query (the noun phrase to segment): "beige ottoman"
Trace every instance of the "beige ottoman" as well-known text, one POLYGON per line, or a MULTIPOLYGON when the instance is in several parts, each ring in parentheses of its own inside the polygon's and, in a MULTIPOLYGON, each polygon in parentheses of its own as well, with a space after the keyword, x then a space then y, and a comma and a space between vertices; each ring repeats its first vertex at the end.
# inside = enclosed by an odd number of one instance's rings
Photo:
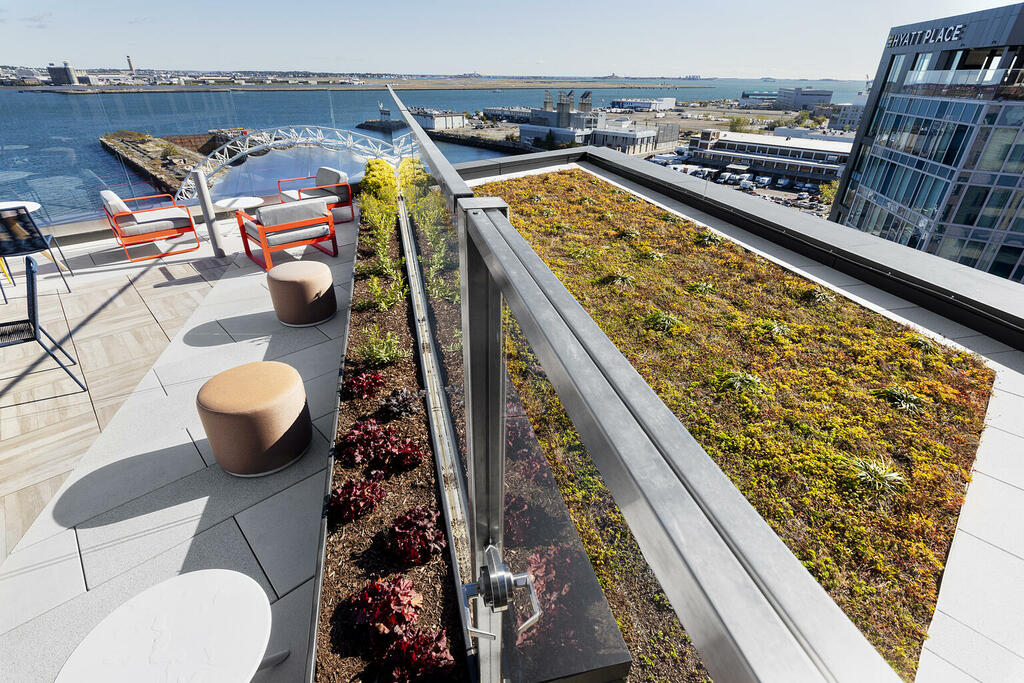
POLYGON ((300 327, 316 325, 330 319, 336 313, 337 307, 331 270, 327 264, 315 261, 294 261, 275 266, 267 274, 267 281, 276 314, 280 322, 288 326, 300 327))
POLYGON ((269 474, 288 466, 303 454, 311 441, 312 427, 303 383, 298 371, 286 364, 272 361, 248 363, 219 373, 204 384, 197 395, 197 408, 215 459, 224 471, 237 476, 259 476, 269 474))

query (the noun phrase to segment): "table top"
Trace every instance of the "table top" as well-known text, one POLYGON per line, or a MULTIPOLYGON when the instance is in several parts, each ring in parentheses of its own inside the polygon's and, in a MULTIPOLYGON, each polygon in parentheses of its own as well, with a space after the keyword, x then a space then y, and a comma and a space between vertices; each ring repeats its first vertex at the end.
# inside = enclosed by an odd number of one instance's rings
POLYGON ((58 683, 93 681, 135 683, 139 681, 248 682, 255 674, 264 656, 271 629, 271 609, 265 591, 251 578, 238 572, 221 569, 208 569, 182 574, 151 587, 130 599, 112 612, 89 633, 66 661, 57 678, 58 683))
POLYGON ((221 208, 234 210, 254 208, 261 205, 265 202, 259 197, 244 196, 240 197, 223 198, 215 201, 215 205, 221 208))
POLYGON ((42 207, 39 203, 30 201, 23 201, 17 200, 15 201, 6 201, 0 202, 0 210, 11 209, 18 207, 24 206, 30 213, 38 210, 42 207))

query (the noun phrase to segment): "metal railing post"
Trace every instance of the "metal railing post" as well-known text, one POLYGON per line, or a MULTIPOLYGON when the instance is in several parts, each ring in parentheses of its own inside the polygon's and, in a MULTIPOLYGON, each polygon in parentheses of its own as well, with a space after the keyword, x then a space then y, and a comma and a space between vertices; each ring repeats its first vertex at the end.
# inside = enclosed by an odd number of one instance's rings
MULTIPOLYGON (((501 551, 503 542, 505 395, 505 378, 502 349, 502 295, 476 246, 466 236, 464 212, 460 206, 457 212, 461 279, 463 350, 465 381, 465 402, 471 533, 470 537, 474 577, 479 577, 486 563, 485 552, 490 545, 501 551)), ((495 638, 477 638, 481 683, 501 683, 502 612, 493 610, 480 600, 474 602, 476 629, 492 634, 495 638)), ((482 213, 482 209, 471 209, 470 212, 482 213)))
POLYGON ((216 213, 210 196, 205 173, 202 169, 196 168, 193 173, 197 194, 213 251, 215 257, 225 257, 225 252, 220 243, 220 236, 217 228, 216 213))

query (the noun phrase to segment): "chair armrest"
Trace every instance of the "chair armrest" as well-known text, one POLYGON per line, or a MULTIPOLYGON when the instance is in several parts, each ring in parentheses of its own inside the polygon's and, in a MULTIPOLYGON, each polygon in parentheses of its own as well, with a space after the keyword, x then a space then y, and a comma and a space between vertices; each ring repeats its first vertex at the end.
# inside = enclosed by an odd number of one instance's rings
POLYGON ((165 197, 171 200, 172 205, 176 206, 178 205, 174 202, 174 198, 169 194, 159 194, 153 195, 140 197, 122 198, 122 201, 126 202, 139 201, 149 199, 154 199, 158 198, 165 197))
POLYGON ((300 188, 298 191, 300 200, 302 196, 303 191, 308 191, 316 189, 329 189, 344 186, 349 188, 349 201, 351 201, 351 188, 349 183, 345 182, 346 183, 341 183, 319 186, 310 187, 306 188, 300 188))
POLYGON ((281 185, 283 183, 301 180, 314 179, 316 176, 307 176, 305 177, 291 178, 287 179, 283 179, 278 181, 278 192, 281 193, 282 191, 281 185))
POLYGON ((140 209, 124 212, 119 212, 113 215, 115 221, 118 217, 141 214, 154 211, 162 211, 171 208, 181 208, 190 219, 191 221, 191 214, 185 206, 184 206, 173 203, 171 206, 157 207, 146 209, 140 209))

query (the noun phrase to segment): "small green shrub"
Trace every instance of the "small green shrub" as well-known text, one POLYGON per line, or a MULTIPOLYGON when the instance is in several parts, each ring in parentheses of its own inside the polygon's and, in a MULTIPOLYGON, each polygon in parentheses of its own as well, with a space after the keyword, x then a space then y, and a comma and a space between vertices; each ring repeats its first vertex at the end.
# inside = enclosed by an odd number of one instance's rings
POLYGON ((865 458, 854 458, 849 460, 850 478, 853 483, 873 498, 886 498, 897 493, 907 487, 906 481, 902 475, 891 463, 865 458))
POLYGON ((705 231, 698 234, 694 241, 699 246, 709 246, 718 244, 722 242, 722 237, 710 231, 705 231))
POLYGON ((913 335, 907 338, 907 343, 910 347, 921 351, 925 353, 934 353, 937 349, 937 345, 930 339, 920 336, 913 335))
POLYGON ((698 282, 687 285, 688 291, 698 294, 706 294, 713 293, 717 290, 713 283, 703 282, 698 282))
POLYGON ((662 310, 657 310, 644 317, 644 325, 649 329, 662 332, 669 332, 674 328, 681 324, 680 320, 676 317, 662 310))
POLYGON ((601 283, 607 285, 612 284, 624 288, 633 286, 634 282, 634 278, 631 275, 620 272, 617 272, 610 274, 601 279, 601 283))
POLYGON ((394 277, 386 288, 382 286, 378 277, 373 276, 370 280, 368 285, 374 300, 377 310, 382 311, 389 310, 402 300, 404 299, 408 292, 400 277, 394 277))
POLYGON ((755 329, 774 340, 784 339, 788 337, 790 333, 790 328, 780 322, 772 320, 762 320, 755 323, 755 329))
POLYGON ((832 293, 819 287, 814 287, 800 292, 799 299, 805 303, 817 306, 825 305, 834 301, 836 297, 832 293))
POLYGON ((654 262, 659 262, 665 260, 665 254, 662 252, 650 249, 648 249, 640 253, 639 255, 642 259, 654 262))
POLYGON ((382 333, 378 325, 374 324, 367 328, 364 334, 364 342, 357 350, 357 355, 363 359, 366 363, 372 366, 381 366, 390 364, 400 359, 408 356, 408 352, 401 348, 400 340, 390 332, 382 333))
POLYGON ((760 378, 750 373, 739 371, 720 372, 717 377, 719 389, 739 394, 753 394, 760 393, 763 389, 763 384, 760 378))
POLYGON ((921 411, 924 406, 924 399, 910 391, 902 387, 891 386, 882 389, 872 390, 872 395, 887 400, 898 411, 911 413, 917 413, 921 411))

